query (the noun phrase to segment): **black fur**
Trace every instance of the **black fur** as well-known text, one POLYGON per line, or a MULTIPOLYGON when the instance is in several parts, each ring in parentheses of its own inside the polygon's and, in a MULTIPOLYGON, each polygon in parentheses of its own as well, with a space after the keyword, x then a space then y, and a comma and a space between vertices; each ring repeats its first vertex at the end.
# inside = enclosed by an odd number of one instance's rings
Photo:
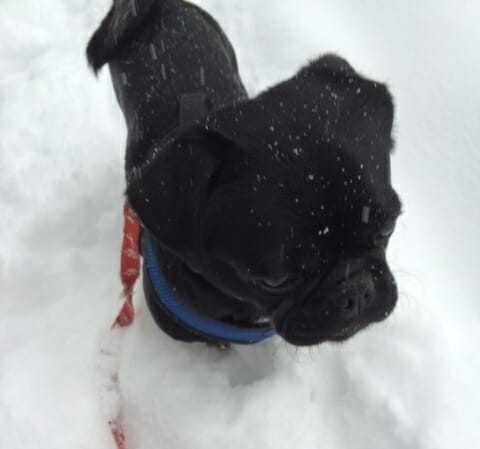
MULTIPOLYGON (((330 54, 313 61, 288 80, 249 100, 239 76, 234 51, 218 24, 201 9, 180 0, 136 1, 139 14, 133 19, 125 9, 126 2, 116 3, 88 45, 88 59, 95 70, 108 61, 117 97, 128 124, 126 167, 128 199, 156 241, 156 251, 167 281, 194 310, 211 317, 234 323, 251 323, 268 318, 282 337, 297 346, 344 340, 372 322, 383 320, 394 308, 398 293, 385 258, 389 232, 400 212, 400 202, 390 183, 390 154, 392 147, 393 101, 386 86, 362 77, 345 60, 330 54), (208 116, 205 125, 179 126, 179 100, 182 94, 202 91, 207 97, 208 116), (111 28, 117 13, 126 18, 121 28, 111 28)), ((172 327, 158 313, 147 287, 147 299, 158 324, 175 338, 191 340, 196 337, 172 327)))

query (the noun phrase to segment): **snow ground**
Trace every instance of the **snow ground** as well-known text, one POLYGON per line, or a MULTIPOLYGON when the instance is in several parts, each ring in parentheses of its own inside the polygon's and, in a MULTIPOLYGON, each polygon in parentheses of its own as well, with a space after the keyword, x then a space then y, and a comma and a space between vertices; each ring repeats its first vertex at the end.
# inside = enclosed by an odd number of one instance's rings
MULTIPOLYGON (((222 354, 201 345, 183 345, 169 340, 152 324, 138 291, 139 315, 134 327, 125 333, 120 359, 120 384, 125 404, 127 442, 132 449, 271 448, 334 449, 351 448, 475 448, 479 439, 480 304, 478 300, 480 200, 480 137, 479 124, 480 33, 477 25, 480 8, 474 1, 369 1, 298 0, 294 3, 269 0, 198 0, 222 23, 237 49, 242 73, 251 94, 293 73, 299 66, 322 52, 337 51, 365 74, 388 82, 396 100, 396 152, 393 161, 394 183, 404 201, 405 210, 388 255, 402 292, 398 309, 388 321, 365 332, 344 345, 325 345, 311 350, 295 350, 279 340, 222 354)), ((119 305, 117 280, 123 176, 124 125, 105 70, 96 82, 84 63, 84 44, 108 7, 109 0, 1 0, 0 11, 0 221, 3 236, 0 247, 0 449, 114 448, 99 400, 98 348, 119 305)))

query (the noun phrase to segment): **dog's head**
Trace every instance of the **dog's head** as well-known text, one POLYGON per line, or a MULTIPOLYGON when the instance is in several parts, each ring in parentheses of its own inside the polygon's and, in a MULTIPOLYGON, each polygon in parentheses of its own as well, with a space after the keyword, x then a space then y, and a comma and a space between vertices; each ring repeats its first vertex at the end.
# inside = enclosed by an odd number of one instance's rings
POLYGON ((253 305, 270 320, 283 338, 296 345, 311 345, 326 341, 343 341, 373 322, 382 321, 394 308, 397 298, 395 282, 386 262, 386 248, 401 208, 399 199, 390 184, 390 154, 392 146, 393 103, 386 86, 361 77, 343 60, 335 56, 325 56, 310 64, 291 79, 246 102, 213 114, 207 129, 193 128, 176 133, 159 151, 154 151, 140 179, 130 184, 128 195, 144 224, 162 244, 185 262, 191 270, 224 294, 253 305))

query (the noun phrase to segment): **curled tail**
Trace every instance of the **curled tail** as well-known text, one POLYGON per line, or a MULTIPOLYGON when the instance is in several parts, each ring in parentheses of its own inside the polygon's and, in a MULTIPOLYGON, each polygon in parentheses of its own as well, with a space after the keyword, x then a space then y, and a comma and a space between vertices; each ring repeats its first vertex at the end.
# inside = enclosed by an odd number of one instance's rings
POLYGON ((87 47, 87 59, 89 64, 96 74, 100 70, 102 66, 110 61, 114 56, 116 52, 132 35, 145 20, 158 0, 114 0, 111 9, 91 38, 87 47))

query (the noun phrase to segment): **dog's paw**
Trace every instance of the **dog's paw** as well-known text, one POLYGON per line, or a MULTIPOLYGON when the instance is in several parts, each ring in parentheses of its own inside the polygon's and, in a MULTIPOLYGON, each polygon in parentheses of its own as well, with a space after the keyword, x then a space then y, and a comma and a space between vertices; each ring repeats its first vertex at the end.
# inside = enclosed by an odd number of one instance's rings
POLYGON ((231 349, 231 344, 227 342, 211 341, 209 342, 207 342, 207 346, 215 348, 221 351, 226 351, 231 349))

